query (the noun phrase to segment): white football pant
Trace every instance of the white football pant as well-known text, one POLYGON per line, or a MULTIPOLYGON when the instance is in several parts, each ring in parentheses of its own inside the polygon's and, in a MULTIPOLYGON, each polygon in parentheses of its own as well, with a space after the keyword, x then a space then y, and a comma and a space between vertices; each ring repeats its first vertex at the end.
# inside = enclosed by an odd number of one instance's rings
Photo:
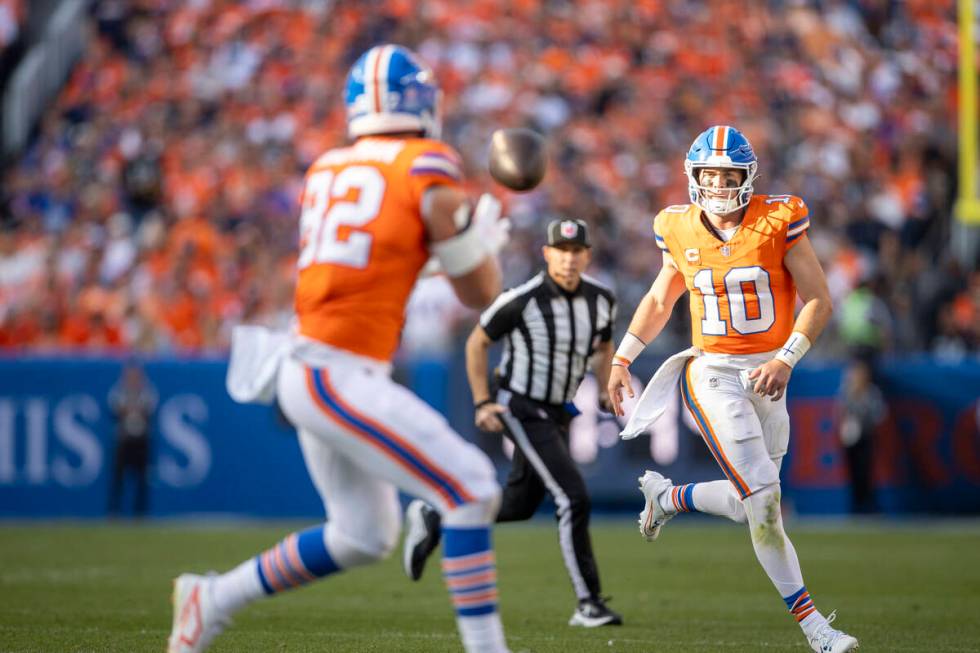
POLYGON ((730 355, 706 353, 689 360, 681 374, 682 396, 715 459, 742 499, 763 488, 779 483, 779 469, 788 447, 790 425, 785 393, 777 402, 757 394, 752 389, 754 382, 748 379, 748 372, 773 359, 774 352, 747 355, 730 355))
POLYGON ((441 512, 447 525, 464 527, 490 524, 495 516, 500 490, 492 464, 481 450, 458 435, 441 415, 407 389, 391 380, 387 364, 317 343, 306 343, 281 363, 277 394, 284 413, 297 428, 307 468, 329 515, 328 530, 360 545, 367 555, 387 554, 395 544, 402 523, 397 489, 421 498, 441 512))

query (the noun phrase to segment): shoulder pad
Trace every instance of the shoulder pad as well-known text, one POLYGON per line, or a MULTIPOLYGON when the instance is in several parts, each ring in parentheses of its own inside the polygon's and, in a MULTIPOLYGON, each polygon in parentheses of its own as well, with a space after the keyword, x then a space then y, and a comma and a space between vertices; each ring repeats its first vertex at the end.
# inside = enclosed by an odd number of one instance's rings
POLYGON ((788 210, 789 216, 796 215, 808 215, 808 208, 803 199, 794 195, 771 195, 767 196, 760 196, 770 212, 774 209, 783 209, 788 210))

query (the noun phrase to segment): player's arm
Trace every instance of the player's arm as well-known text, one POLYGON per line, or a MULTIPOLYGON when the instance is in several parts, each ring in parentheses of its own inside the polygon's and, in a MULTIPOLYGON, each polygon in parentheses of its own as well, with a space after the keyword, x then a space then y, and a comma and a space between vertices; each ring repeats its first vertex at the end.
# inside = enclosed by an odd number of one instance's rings
POLYGON ((597 346, 591 362, 593 371, 595 375, 599 389, 598 402, 601 409, 607 412, 613 412, 613 407, 611 403, 608 391, 609 378, 611 370, 614 353, 613 345, 611 340, 600 342, 597 346))
POLYGON ((671 255, 666 251, 663 251, 663 265, 652 285, 637 307, 624 338, 613 358, 607 388, 614 414, 620 416, 624 415, 621 404, 623 399, 622 391, 625 390, 630 397, 634 396, 628 367, 645 346, 659 335, 666 324, 677 301, 686 289, 684 278, 671 255))
POLYGON ((503 430, 503 425, 497 415, 506 409, 494 402, 490 395, 488 379, 488 352, 492 341, 482 326, 477 324, 466 341, 465 351, 466 363, 466 370, 475 408, 475 423, 478 428, 490 432, 497 432, 503 430))
POLYGON ((426 223, 431 249, 450 281, 456 295, 464 305, 473 308, 481 308, 489 304, 501 291, 501 277, 496 258, 486 246, 474 227, 475 216, 470 216, 470 206, 464 191, 458 187, 446 185, 436 185, 427 189, 422 204, 422 213, 426 223))
POLYGON ((793 367, 822 332, 830 319, 833 311, 832 303, 824 271, 805 233, 796 245, 785 254, 784 262, 797 287, 797 291, 804 304, 795 321, 793 332, 783 347, 773 360, 750 372, 749 378, 755 381, 754 390, 764 396, 771 395, 773 401, 780 399, 785 392, 793 367))

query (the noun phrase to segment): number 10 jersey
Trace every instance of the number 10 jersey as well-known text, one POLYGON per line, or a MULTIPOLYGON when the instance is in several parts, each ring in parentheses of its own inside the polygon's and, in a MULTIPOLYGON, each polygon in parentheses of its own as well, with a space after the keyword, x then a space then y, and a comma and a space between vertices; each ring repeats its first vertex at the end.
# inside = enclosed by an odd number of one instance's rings
POLYGON ((747 354, 765 352, 780 348, 793 330, 796 296, 795 284, 783 261, 785 254, 800 241, 809 226, 808 209, 799 197, 755 195, 747 205, 741 225, 729 241, 723 243, 701 219, 701 209, 694 204, 666 207, 654 220, 655 239, 660 248, 670 253, 684 277, 690 296, 693 345, 706 352, 733 354, 747 354))

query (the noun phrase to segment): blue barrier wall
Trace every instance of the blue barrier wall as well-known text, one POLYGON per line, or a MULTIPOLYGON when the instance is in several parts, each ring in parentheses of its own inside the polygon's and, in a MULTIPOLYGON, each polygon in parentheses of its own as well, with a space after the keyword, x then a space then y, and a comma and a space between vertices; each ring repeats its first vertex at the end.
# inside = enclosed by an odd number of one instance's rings
MULTIPOLYGON (((322 515, 322 507, 305 471, 294 434, 270 407, 236 405, 224 392, 225 361, 160 360, 146 362, 145 369, 160 398, 154 421, 151 470, 150 514, 226 513, 283 517, 322 515)), ((0 517, 64 516, 95 517, 105 515, 114 450, 114 426, 107 395, 121 372, 121 361, 107 359, 0 359, 0 517)), ((881 384, 889 400, 889 416, 876 433, 873 473, 878 507, 885 512, 980 512, 980 435, 977 424, 980 365, 975 361, 946 366, 924 359, 889 363, 882 368, 881 384)), ((845 513, 850 505, 848 473, 839 441, 836 396, 842 369, 810 366, 796 370, 791 385, 792 447, 783 468, 784 496, 799 512, 813 514, 845 513)), ((637 509, 636 477, 646 468, 657 468, 680 483, 722 477, 699 437, 679 419, 670 462, 653 462, 649 437, 618 443, 617 426, 609 417, 586 411, 579 424, 593 450, 581 463, 597 506, 637 509)), ((502 477, 507 465, 498 441, 474 433, 462 361, 449 364, 447 413, 463 434, 481 444, 498 462, 502 477)))

